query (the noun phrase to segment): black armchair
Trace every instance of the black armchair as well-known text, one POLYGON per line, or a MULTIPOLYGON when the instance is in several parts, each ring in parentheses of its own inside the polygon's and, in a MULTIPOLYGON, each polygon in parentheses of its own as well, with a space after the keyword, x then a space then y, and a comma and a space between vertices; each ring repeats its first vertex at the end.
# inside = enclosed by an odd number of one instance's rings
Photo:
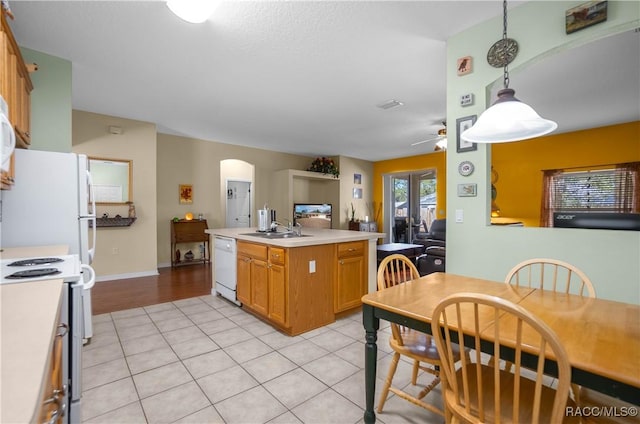
POLYGON ((438 219, 433 221, 431 227, 427 233, 417 235, 413 240, 413 244, 421 244, 425 246, 423 254, 416 259, 416 265, 421 276, 436 272, 445 272, 446 244, 446 219, 438 219))
POLYGON ((437 247, 446 247, 446 219, 435 219, 432 223, 430 228, 428 232, 424 233, 420 233, 416 234, 413 240, 413 244, 421 244, 425 246, 425 250, 430 247, 436 246, 437 247))

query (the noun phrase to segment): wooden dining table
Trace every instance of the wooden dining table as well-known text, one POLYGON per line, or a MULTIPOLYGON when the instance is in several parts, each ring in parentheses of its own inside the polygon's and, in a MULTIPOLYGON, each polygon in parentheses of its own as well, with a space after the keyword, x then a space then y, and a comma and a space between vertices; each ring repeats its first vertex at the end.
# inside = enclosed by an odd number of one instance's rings
MULTIPOLYGON (((366 406, 364 417, 365 424, 375 422, 374 404, 377 352, 377 331, 381 319, 431 334, 431 321, 434 308, 443 298, 456 293, 482 293, 508 300, 523 307, 546 323, 559 337, 568 355, 572 368, 572 382, 640 406, 640 306, 600 299, 524 287, 517 287, 504 283, 445 273, 433 273, 415 280, 363 296, 363 322, 365 330, 365 372, 366 406)), ((481 329, 482 351, 493 355, 492 325, 489 321, 486 328, 481 329)), ((502 316, 499 323, 502 335, 508 341, 509 335, 510 317, 502 316)), ((554 377, 555 365, 551 357, 550 366, 544 370, 554 377)), ((531 353, 531 361, 536 357, 531 353)), ((509 352, 508 343, 505 350, 509 352)))

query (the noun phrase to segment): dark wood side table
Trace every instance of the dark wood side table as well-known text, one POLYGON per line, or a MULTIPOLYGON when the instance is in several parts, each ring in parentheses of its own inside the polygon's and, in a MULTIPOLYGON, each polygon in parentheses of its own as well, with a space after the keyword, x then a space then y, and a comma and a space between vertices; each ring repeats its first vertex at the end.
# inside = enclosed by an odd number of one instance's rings
POLYGON ((177 221, 171 220, 171 261, 172 267, 197 263, 205 263, 210 262, 210 255, 209 234, 204 232, 208 228, 206 220, 188 220, 182 219, 177 221), (194 258, 190 259, 185 258, 185 252, 182 251, 179 258, 176 252, 178 243, 198 243, 204 244, 204 250, 202 258, 198 257, 200 252, 194 253, 194 258))
POLYGON ((401 254, 406 256, 410 259, 414 259, 423 253, 424 246, 420 244, 395 243, 383 244, 377 246, 377 260, 379 264, 386 256, 394 254, 401 254))

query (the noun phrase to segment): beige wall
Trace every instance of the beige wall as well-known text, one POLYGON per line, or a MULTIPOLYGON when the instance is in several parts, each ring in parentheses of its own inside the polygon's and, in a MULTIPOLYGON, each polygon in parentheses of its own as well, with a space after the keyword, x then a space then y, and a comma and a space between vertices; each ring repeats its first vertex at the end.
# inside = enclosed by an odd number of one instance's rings
POLYGON ((203 213, 208 222, 209 228, 225 227, 225 209, 224 198, 221 194, 221 188, 224 183, 221 179, 221 160, 232 159, 242 160, 255 166, 255 182, 252 188, 254 195, 253 215, 258 205, 269 204, 270 192, 281 189, 271 183, 273 171, 284 169, 306 169, 313 159, 308 157, 182 137, 158 133, 157 156, 157 182, 158 192, 157 207, 158 263, 160 267, 170 265, 170 220, 174 217, 184 217, 185 213, 192 212, 196 217, 198 213, 203 213), (179 184, 193 184, 193 205, 180 205, 178 201, 178 188, 179 184))
MULTIPOLYGON (((97 235, 96 257, 92 265, 96 271, 99 280, 157 274, 156 209, 156 130, 154 124, 74 110, 72 117, 73 152, 82 153, 95 157, 133 160, 133 201, 136 207, 137 221, 129 227, 99 228, 97 235), (122 128, 122 135, 109 134, 108 126, 117 126, 122 128)), ((128 205, 97 206, 97 216, 107 213, 112 217, 118 214, 127 217, 128 205)))
POLYGON ((355 218, 358 220, 364 220, 367 215, 372 222, 374 219, 374 214, 372 209, 373 189, 373 163, 368 161, 340 156, 339 161, 340 178, 341 182, 340 187, 340 204, 333 206, 335 213, 340 215, 340 229, 348 229, 348 222, 351 216, 351 203, 355 209, 355 218), (363 197, 359 199, 353 199, 353 188, 362 188, 363 197), (354 184, 354 174, 361 174, 361 184, 354 184))

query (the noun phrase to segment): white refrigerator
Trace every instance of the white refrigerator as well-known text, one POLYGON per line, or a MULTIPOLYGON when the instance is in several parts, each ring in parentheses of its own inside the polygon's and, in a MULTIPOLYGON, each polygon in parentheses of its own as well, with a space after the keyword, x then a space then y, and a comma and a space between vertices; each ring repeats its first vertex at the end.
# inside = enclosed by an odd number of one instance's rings
MULTIPOLYGON (((2 190, 2 198, 0 225, 0 246, 5 247, 37 246, 42 245, 69 245, 69 254, 78 254, 82 264, 90 265, 95 254, 96 238, 96 220, 91 178, 87 156, 81 154, 15 149, 15 183, 10 190, 2 190)), ((83 296, 84 322, 83 336, 88 340, 92 335, 91 312, 91 290, 84 290, 83 296)))

